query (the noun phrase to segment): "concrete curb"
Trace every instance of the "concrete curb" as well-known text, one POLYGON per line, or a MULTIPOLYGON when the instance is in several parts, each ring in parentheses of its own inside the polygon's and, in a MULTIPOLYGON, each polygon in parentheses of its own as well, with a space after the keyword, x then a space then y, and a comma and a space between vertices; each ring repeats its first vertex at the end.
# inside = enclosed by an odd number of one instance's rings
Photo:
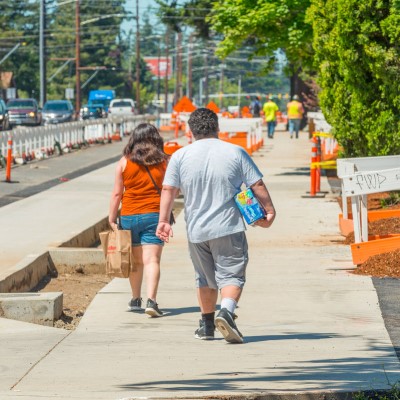
POLYGON ((103 255, 100 249, 86 249, 98 242, 99 233, 108 228, 108 218, 103 218, 97 223, 77 234, 56 248, 52 248, 42 254, 33 254, 28 256, 7 271, 4 278, 0 280, 0 293, 27 292, 34 288, 46 274, 51 273, 58 270, 56 265, 60 265, 61 270, 70 268, 71 269, 84 265, 91 265, 90 270, 94 274, 97 267, 98 273, 102 273, 105 268, 103 255), (83 249, 69 249, 72 247, 79 247, 83 249), (95 264, 101 262, 101 265, 94 266, 95 264), (76 263, 74 267, 72 263, 76 263), (64 252, 63 256, 60 254, 64 252))

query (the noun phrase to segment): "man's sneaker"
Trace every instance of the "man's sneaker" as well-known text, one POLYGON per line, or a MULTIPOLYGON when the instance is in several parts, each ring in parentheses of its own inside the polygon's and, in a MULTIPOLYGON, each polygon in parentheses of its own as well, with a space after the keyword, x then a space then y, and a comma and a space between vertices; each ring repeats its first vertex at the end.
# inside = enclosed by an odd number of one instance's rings
POLYGON ((148 299, 147 302, 147 307, 146 305, 145 313, 152 317, 159 317, 163 316, 163 312, 158 308, 158 304, 154 301, 150 299, 148 299))
POLYGON ((216 327, 224 337, 225 340, 230 343, 243 343, 243 337, 236 325, 234 321, 235 315, 229 311, 225 308, 222 308, 218 314, 215 320, 216 327))
POLYGON ((143 311, 141 307, 142 303, 142 299, 140 298, 133 299, 133 297, 128 304, 130 311, 136 312, 143 311))
POLYGON ((200 327, 195 331, 195 338, 203 340, 213 340, 214 336, 215 326, 213 321, 206 321, 200 320, 199 323, 200 327))

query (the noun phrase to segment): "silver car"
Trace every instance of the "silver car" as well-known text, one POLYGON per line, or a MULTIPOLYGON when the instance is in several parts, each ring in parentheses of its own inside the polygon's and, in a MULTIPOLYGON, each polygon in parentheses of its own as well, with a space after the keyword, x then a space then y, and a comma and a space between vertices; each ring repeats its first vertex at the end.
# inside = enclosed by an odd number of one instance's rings
POLYGON ((66 100, 50 100, 45 103, 42 112, 42 118, 44 124, 56 124, 60 123, 69 122, 75 120, 75 114, 74 109, 70 101, 66 100))

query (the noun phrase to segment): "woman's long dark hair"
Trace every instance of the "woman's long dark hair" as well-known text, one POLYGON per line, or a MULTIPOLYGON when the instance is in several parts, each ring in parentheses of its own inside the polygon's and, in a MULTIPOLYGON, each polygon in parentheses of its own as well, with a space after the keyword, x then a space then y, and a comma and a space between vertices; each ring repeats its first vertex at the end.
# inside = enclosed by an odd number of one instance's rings
POLYGON ((167 160, 168 156, 164 153, 163 146, 163 140, 156 127, 151 124, 145 123, 140 123, 134 130, 130 138, 128 143, 124 149, 123 154, 125 157, 138 164, 148 166, 155 165, 167 160))

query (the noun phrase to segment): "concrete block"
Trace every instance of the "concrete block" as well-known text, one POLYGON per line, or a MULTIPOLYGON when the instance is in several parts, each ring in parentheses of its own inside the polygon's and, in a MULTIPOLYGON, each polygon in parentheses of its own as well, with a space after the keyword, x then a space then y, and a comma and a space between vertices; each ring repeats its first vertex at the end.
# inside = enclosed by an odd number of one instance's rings
POLYGON ((48 326, 53 326, 55 321, 61 316, 63 308, 63 292, 44 292, 42 293, 0 293, 0 317, 1 317, 48 326))

